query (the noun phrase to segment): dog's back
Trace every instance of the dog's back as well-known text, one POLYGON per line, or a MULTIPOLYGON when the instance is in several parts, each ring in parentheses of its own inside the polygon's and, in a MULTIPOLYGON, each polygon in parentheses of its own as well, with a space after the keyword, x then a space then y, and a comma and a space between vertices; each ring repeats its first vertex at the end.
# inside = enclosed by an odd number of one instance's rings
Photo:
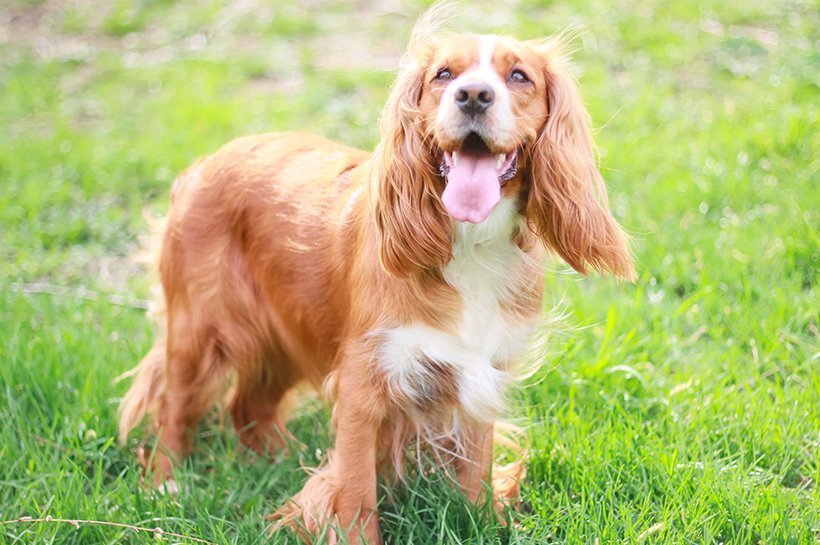
MULTIPOLYGON (((194 417, 208 409, 225 388, 225 378, 237 366, 244 366, 238 374, 246 384, 239 384, 231 407, 238 428, 261 419, 257 404, 239 403, 247 394, 242 388, 265 389, 268 407, 262 411, 273 413, 281 395, 274 395, 301 378, 320 385, 331 365, 345 317, 328 311, 347 307, 341 300, 317 313, 315 301, 343 298, 348 293, 334 286, 344 265, 346 242, 356 222, 346 216, 357 208, 348 201, 364 198, 368 153, 334 143, 322 137, 305 133, 271 133, 235 139, 213 154, 195 162, 175 180, 171 195, 171 206, 160 237, 157 260, 161 285, 159 306, 165 310, 156 344, 137 368, 134 385, 122 402, 120 432, 123 439, 145 416, 156 411, 168 372, 183 373, 185 383, 198 393, 184 412, 194 417), (179 361, 185 362, 170 369, 166 364, 167 335, 187 338, 179 361)), ((264 438, 251 439, 261 450, 264 438)), ((174 423, 153 422, 157 426, 168 426, 174 423)))

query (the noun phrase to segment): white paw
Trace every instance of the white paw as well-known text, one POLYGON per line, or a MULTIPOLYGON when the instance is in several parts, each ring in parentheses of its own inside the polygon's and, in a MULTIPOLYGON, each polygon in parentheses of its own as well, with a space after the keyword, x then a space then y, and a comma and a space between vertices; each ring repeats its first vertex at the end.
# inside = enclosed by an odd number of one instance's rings
POLYGON ((172 479, 165 481, 158 486, 157 491, 162 495, 174 496, 178 495, 179 491, 179 486, 175 480, 172 479))

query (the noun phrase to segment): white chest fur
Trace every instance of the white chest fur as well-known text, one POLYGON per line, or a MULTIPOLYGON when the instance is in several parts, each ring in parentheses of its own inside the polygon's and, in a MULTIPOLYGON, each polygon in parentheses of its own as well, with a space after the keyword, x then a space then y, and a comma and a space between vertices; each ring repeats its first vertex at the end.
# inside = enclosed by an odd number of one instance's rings
POLYGON ((397 394, 420 404, 442 389, 435 381, 453 380, 460 410, 478 421, 491 422, 501 408, 504 389, 509 379, 508 363, 522 353, 532 326, 513 319, 504 312, 504 302, 519 285, 522 266, 529 257, 511 241, 512 232, 520 220, 513 201, 503 199, 484 222, 478 225, 459 223, 451 261, 444 271, 445 280, 457 289, 463 300, 463 310, 457 334, 445 332, 424 324, 407 324, 384 332, 379 364, 390 388, 397 394))

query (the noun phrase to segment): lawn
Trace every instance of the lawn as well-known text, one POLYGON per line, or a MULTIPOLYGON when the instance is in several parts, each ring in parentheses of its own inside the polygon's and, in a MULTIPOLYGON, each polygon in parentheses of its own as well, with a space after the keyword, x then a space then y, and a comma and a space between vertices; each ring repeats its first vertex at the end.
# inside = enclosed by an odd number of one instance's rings
MULTIPOLYGON (((554 330, 538 371, 511 395, 509 417, 524 428, 531 444, 522 507, 502 526, 482 508, 470 508, 439 479, 417 477, 406 487, 383 489, 382 530, 387 544, 612 544, 810 544, 820 539, 820 366, 818 362, 818 233, 820 142, 817 113, 820 61, 817 50, 820 15, 814 1, 569 1, 462 4, 456 27, 535 38, 571 27, 578 29, 574 55, 584 98, 589 108, 614 211, 633 236, 639 279, 634 285, 577 275, 556 261, 547 277, 545 312, 556 308, 567 316, 554 330)), ((173 176, 193 159, 244 133, 304 128, 368 149, 377 142, 376 121, 412 23, 424 6, 417 2, 310 2, 119 0, 113 2, 6 0, 0 4, 0 521, 0 543, 195 543, 190 539, 92 523, 16 522, 21 517, 90 520, 154 528, 213 543, 295 543, 284 533, 267 538, 265 516, 296 492, 330 445, 327 410, 313 401, 298 411, 291 430, 308 447, 270 461, 242 452, 227 425, 216 416, 199 428, 195 453, 178 472, 182 493, 170 498, 142 488, 134 453, 139 438, 122 447, 116 442, 116 407, 128 384, 113 379, 134 365, 151 345, 152 330, 142 308, 151 291, 145 272, 130 259, 147 231, 145 216, 163 214, 173 176)))

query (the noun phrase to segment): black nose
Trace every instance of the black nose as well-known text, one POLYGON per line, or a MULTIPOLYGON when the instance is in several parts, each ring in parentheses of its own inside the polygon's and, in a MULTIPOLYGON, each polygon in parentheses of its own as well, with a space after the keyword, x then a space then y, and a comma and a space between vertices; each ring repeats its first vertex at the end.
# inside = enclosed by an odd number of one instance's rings
POLYGON ((455 102, 463 112, 473 116, 485 112, 494 101, 495 97, 494 91, 488 84, 482 83, 469 83, 460 87, 455 94, 455 102))

